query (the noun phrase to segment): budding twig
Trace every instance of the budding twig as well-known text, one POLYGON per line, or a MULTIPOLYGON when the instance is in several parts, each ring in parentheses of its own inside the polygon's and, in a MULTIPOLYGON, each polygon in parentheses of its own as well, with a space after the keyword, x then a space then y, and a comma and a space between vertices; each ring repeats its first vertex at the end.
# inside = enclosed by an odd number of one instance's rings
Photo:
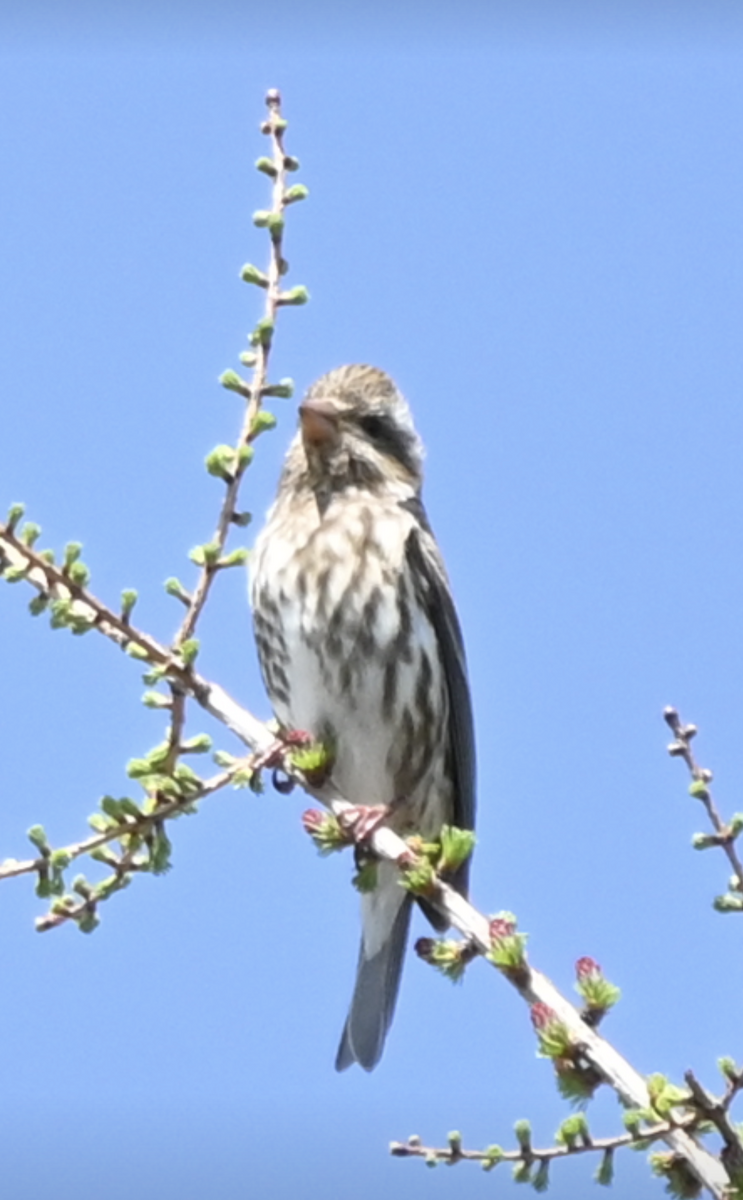
MULTIPOLYGON (((668 747, 670 755, 683 758, 692 779, 692 794, 703 804, 715 833, 714 844, 722 848, 733 870, 733 881, 731 886, 736 893, 743 891, 743 865, 737 853, 736 844, 737 831, 723 820, 713 798, 710 786, 713 776, 712 771, 699 765, 692 750, 691 743, 698 731, 694 724, 684 724, 675 708, 669 706, 662 713, 675 739, 668 747)), ((722 908, 725 897, 720 897, 716 903, 722 908)), ((739 907, 743 912, 743 895, 739 907)))

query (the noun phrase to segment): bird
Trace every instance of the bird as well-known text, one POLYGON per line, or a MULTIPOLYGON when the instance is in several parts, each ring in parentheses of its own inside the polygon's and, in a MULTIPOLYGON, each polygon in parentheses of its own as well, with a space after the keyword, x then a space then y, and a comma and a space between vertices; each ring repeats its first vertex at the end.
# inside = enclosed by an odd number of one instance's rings
MULTIPOLYGON (((390 376, 374 366, 355 364, 333 369, 310 386, 299 407, 299 426, 286 455, 276 496, 250 557, 250 593, 256 646, 266 690, 281 730, 300 730, 332 749, 332 783, 350 804, 380 808, 388 826, 403 837, 416 834, 433 841, 445 823, 473 831, 475 819, 475 750, 472 709, 463 640, 444 564, 421 499, 424 451, 407 403, 390 376)), ((393 863, 378 862, 376 888, 361 896, 362 934, 354 991, 334 1064, 339 1072, 356 1063, 369 1072, 379 1063, 396 1004, 413 903, 393 863)), ((468 860, 447 881, 467 897, 468 860)), ((418 901, 430 922, 441 931, 448 923, 431 905, 418 901)))

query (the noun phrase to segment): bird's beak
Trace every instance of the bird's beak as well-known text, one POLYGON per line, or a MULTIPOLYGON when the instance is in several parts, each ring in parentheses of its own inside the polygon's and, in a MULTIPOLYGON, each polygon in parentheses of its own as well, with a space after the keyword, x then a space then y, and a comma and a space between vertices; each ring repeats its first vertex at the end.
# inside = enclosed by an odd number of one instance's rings
POLYGON ((331 401, 318 398, 306 400, 299 406, 299 411, 302 434, 305 444, 317 447, 327 446, 335 442, 338 436, 338 414, 337 410, 331 401))

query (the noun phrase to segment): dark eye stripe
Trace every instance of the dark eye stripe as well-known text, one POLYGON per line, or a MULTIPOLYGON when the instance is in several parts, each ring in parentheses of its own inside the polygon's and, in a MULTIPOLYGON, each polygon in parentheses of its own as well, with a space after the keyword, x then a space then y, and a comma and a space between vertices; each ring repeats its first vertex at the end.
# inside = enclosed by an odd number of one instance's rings
POLYGON ((382 439, 389 440, 392 433, 388 423, 382 418, 376 415, 368 415, 360 418, 358 423, 365 433, 373 439, 382 439))

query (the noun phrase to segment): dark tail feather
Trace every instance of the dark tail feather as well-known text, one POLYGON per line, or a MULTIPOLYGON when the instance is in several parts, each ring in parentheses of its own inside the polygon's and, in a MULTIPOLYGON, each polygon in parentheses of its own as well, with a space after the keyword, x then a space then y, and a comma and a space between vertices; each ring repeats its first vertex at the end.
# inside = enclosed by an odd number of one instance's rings
POLYGON ((372 958, 365 958, 363 939, 358 963, 355 987, 350 1009, 342 1035, 335 1063, 336 1070, 342 1071, 357 1061, 366 1071, 371 1071, 381 1058, 387 1032, 391 1024, 395 1009, 412 908, 412 896, 406 895, 396 915, 391 930, 382 947, 372 958))

